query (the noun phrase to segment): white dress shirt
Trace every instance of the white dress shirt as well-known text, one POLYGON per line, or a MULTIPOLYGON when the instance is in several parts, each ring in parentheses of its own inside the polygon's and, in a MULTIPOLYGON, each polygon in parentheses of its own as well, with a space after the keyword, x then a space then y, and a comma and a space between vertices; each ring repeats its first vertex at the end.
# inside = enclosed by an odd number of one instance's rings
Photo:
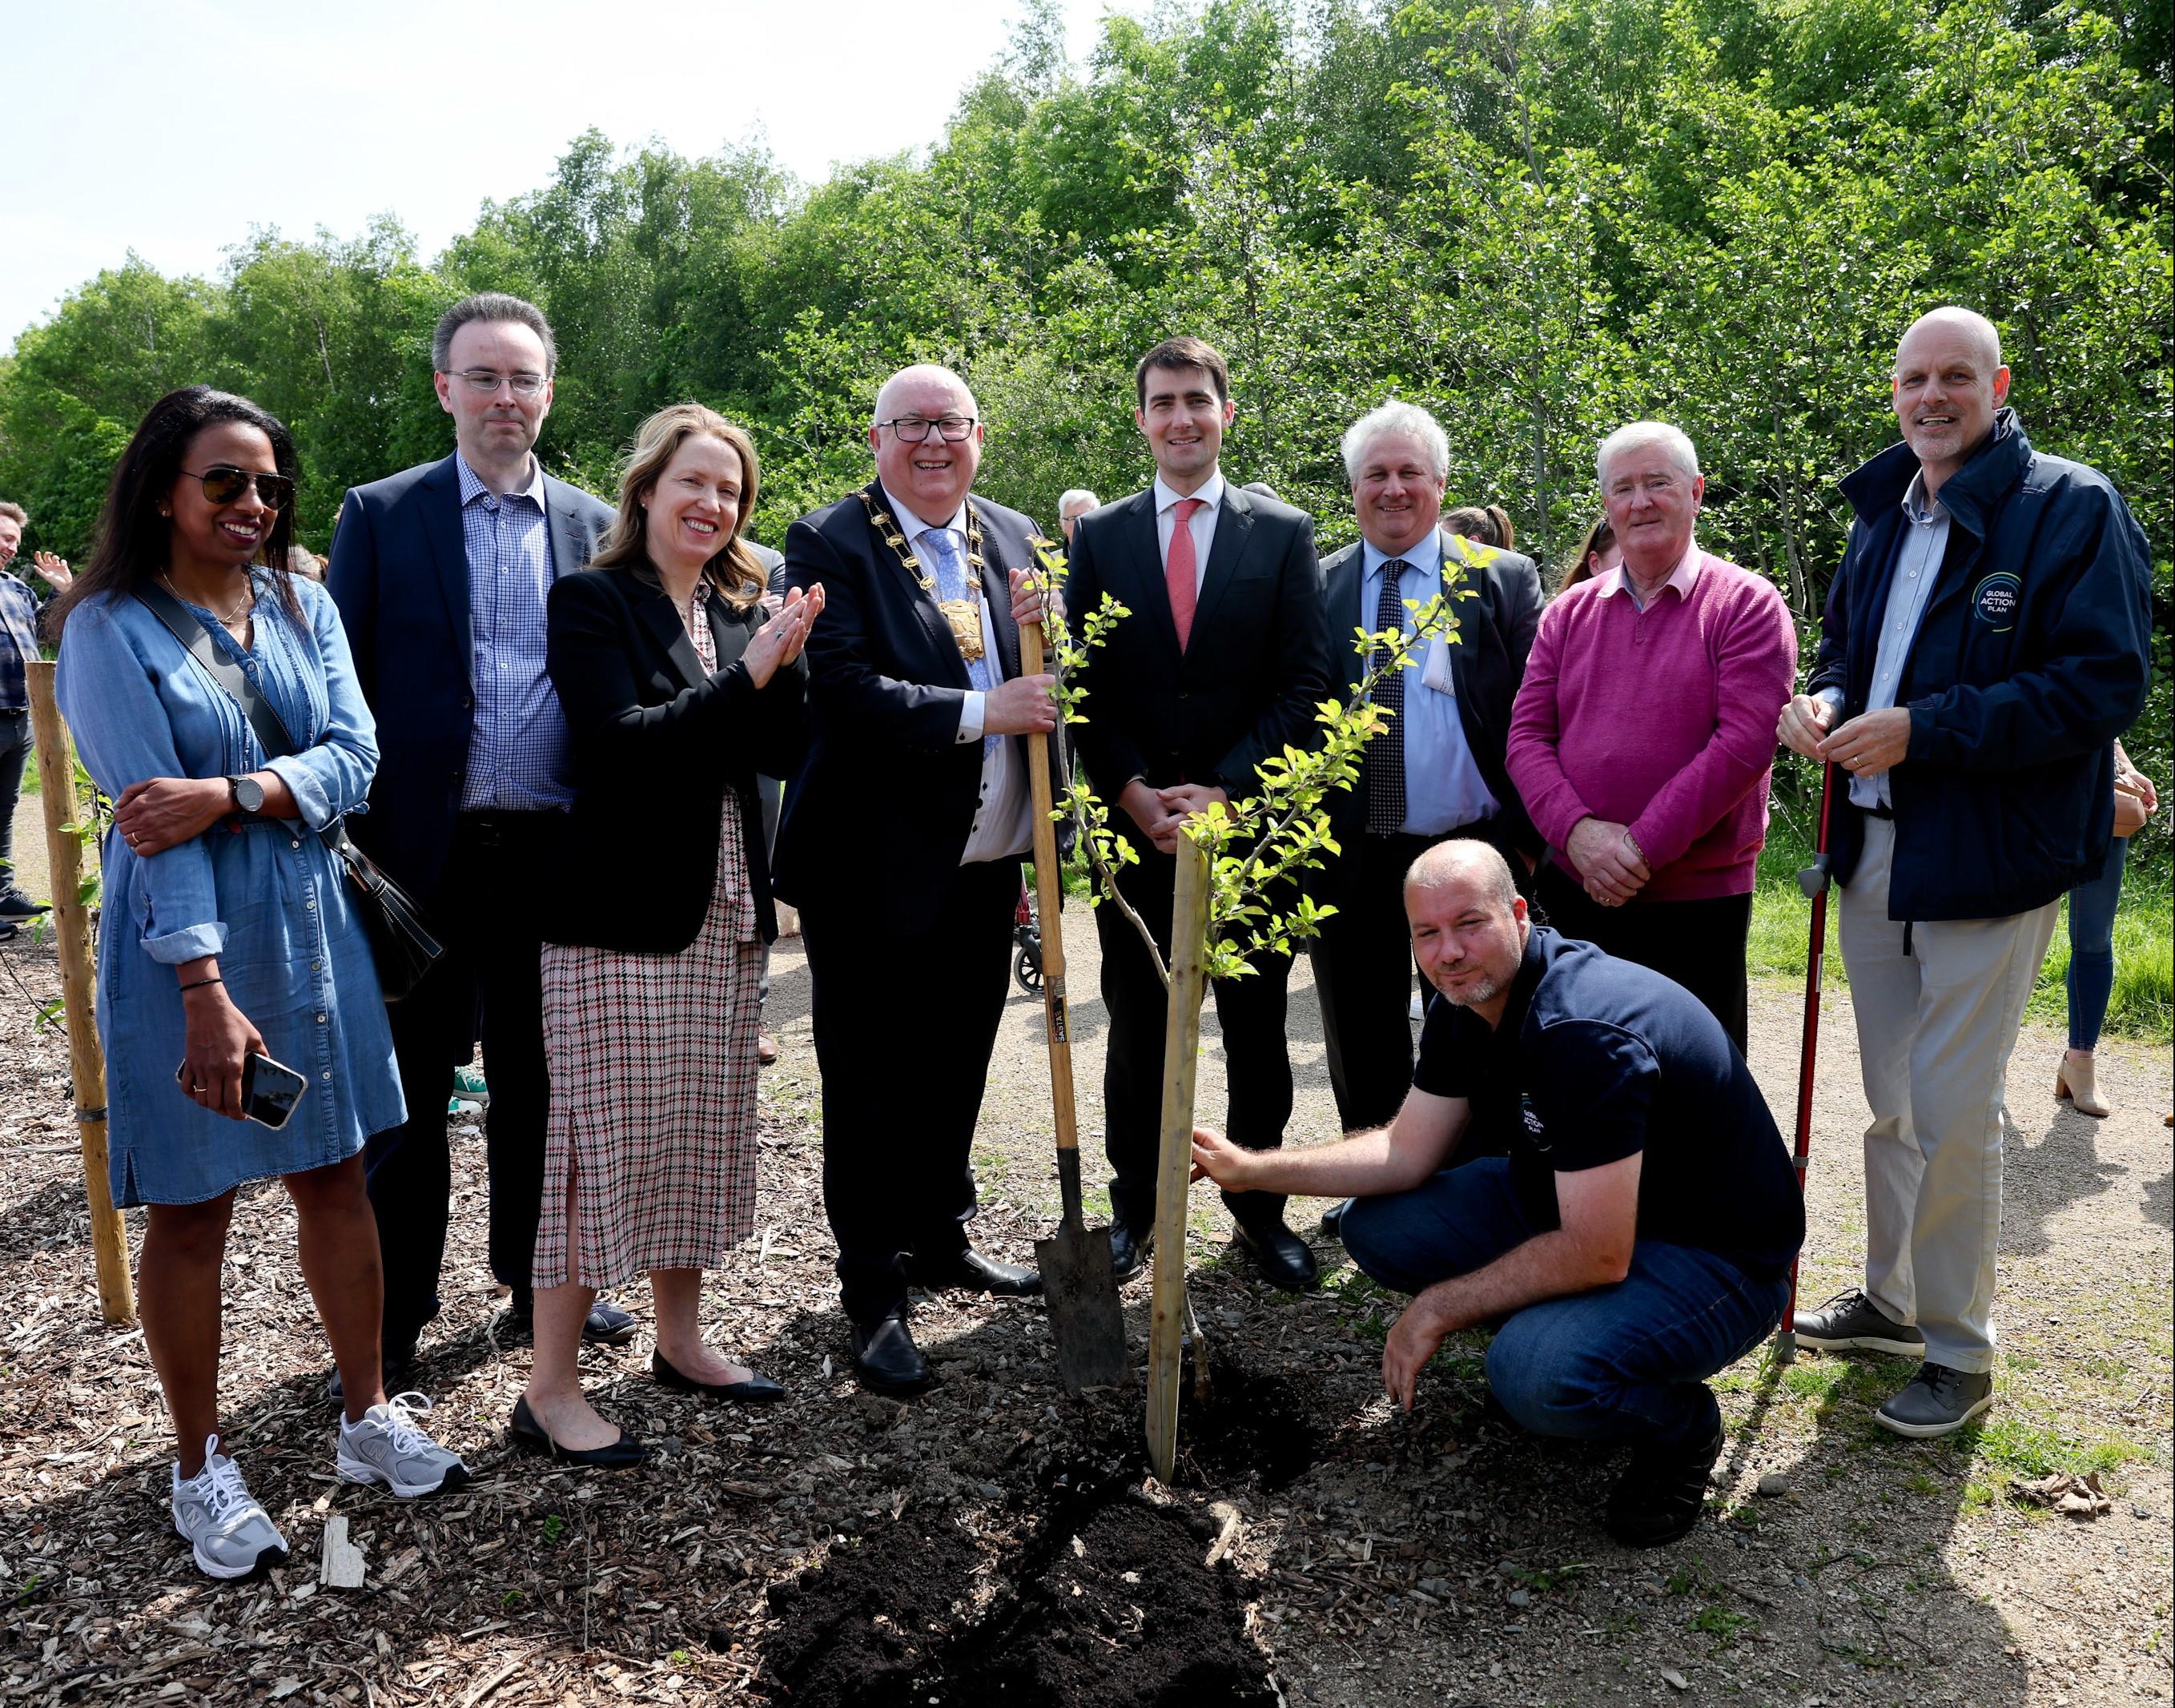
MULTIPOLYGON (((974 817, 961 859, 962 865, 1022 856, 1030 849, 1032 801, 1024 764, 1012 739, 996 740, 984 753, 974 817)), ((919 559, 925 556, 919 542, 925 532, 949 531, 963 561, 966 556, 966 513, 963 502, 946 523, 935 525, 925 520, 880 482, 883 499, 919 559)), ((985 588, 969 565, 985 639, 984 658, 993 682, 1003 680, 1003 664, 985 588)), ((971 689, 963 696, 957 743, 980 742, 984 735, 985 694, 971 689)))
POLYGON ((1204 582, 1225 485, 1219 468, 1212 469, 1207 480, 1191 495, 1181 495, 1171 490, 1158 475, 1152 488, 1156 512, 1160 561, 1167 567, 1176 518, 1174 507, 1187 496, 1202 501, 1202 506, 1193 512, 1189 524, 1196 551, 1196 596, 1204 582))

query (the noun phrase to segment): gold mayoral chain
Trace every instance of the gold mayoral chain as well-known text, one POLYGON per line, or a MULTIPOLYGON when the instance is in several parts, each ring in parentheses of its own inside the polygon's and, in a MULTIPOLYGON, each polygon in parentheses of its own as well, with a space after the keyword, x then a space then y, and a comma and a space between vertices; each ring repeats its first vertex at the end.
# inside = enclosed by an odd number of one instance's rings
POLYGON ((970 663, 984 658, 985 648, 980 599, 976 596, 984 563, 979 517, 970 498, 967 502, 967 577, 969 596, 955 601, 939 599, 936 580, 924 569, 898 525, 865 488, 860 492, 871 525, 898 556, 903 566, 946 617, 963 660, 970 663))

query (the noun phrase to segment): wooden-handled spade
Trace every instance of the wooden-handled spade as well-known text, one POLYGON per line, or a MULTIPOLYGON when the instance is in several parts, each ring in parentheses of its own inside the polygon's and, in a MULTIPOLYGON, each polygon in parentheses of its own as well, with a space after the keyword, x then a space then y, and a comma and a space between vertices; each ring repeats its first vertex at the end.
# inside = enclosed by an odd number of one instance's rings
MULTIPOLYGON (((1107 1232, 1084 1226, 1061 927, 1062 887, 1053 807, 1049 743, 1039 736, 1027 741, 1033 818, 1033 839, 1052 1094, 1063 1216, 1054 1236, 1034 1243, 1035 1261, 1042 1277, 1061 1381, 1068 1392, 1123 1384, 1131 1373, 1107 1232)), ((1044 668, 1041 626, 1031 623, 1020 632, 1022 674, 1038 675, 1044 668)))

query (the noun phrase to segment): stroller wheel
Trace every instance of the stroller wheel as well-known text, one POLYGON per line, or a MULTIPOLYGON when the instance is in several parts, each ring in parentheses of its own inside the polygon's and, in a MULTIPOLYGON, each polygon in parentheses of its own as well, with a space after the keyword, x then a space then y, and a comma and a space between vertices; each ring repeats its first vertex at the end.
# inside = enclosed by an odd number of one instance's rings
POLYGON ((1013 969, 1016 980, 1023 991, 1031 995, 1039 994, 1043 988, 1044 978, 1039 948, 1022 946, 1017 953, 1013 969))

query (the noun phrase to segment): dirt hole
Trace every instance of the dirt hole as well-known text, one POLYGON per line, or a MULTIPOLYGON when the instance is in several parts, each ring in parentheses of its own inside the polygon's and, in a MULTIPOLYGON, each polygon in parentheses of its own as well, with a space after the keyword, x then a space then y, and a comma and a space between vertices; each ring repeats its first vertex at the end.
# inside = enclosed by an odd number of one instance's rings
POLYGON ((1244 1633, 1245 1599, 1231 1565, 1204 1566, 1213 1528, 1189 1513, 1108 1487, 1055 1499, 1024 1542, 997 1553, 941 1513, 911 1514, 770 1593, 771 1611, 784 1623, 766 1643, 772 1681, 794 1708, 973 1708, 1009 1702, 1048 1708, 1265 1708, 1278 1700, 1263 1657, 1244 1633))
POLYGON ((1324 1434, 1310 1417, 1298 1385, 1288 1376, 1252 1370, 1211 1354, 1212 1396, 1205 1407, 1195 1400, 1191 1366, 1185 1372, 1179 1437, 1180 1453, 1209 1483, 1241 1483, 1257 1474, 1263 1490, 1283 1488, 1319 1462, 1323 1456, 1324 1434))

